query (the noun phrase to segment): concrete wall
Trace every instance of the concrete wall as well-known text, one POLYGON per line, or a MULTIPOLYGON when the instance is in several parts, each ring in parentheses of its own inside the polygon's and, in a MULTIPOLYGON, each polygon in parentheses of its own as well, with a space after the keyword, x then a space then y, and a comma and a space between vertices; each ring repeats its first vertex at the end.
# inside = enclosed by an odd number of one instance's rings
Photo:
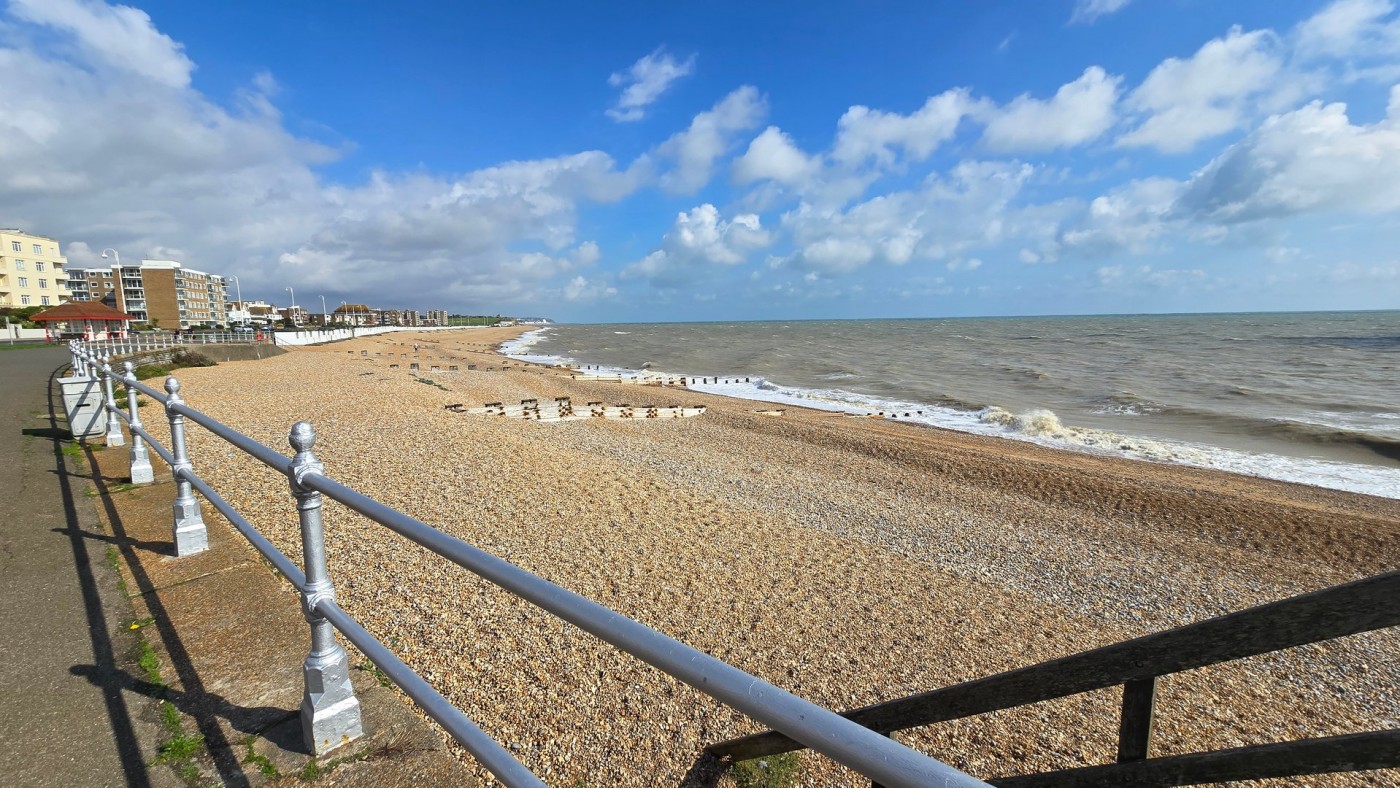
POLYGON ((321 344, 368 336, 405 331, 428 331, 461 329, 466 327, 367 327, 350 329, 338 329, 322 331, 276 331, 275 340, 279 346, 299 346, 321 344))
POLYGON ((17 324, 10 324, 8 333, 6 333, 3 321, 0 321, 0 340, 8 342, 11 338, 18 341, 35 340, 44 340, 46 336, 45 330, 41 328, 35 329, 30 329, 22 328, 17 324))
POLYGON ((153 364, 169 364, 177 353, 185 350, 203 355, 216 362, 242 361, 269 358, 287 353, 285 349, 266 344, 245 345, 241 344, 211 344, 207 345, 177 346, 155 350, 142 351, 128 355, 114 356, 114 367, 120 367, 115 362, 131 361, 134 366, 153 364))

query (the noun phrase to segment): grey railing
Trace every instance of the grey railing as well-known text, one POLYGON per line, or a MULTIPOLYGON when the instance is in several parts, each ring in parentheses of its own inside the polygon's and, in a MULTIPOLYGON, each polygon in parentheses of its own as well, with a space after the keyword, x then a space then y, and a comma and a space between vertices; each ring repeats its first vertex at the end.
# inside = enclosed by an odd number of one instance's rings
POLYGON ((493 583, 884 786, 982 786, 986 783, 788 692, 419 521, 331 478, 314 454, 315 433, 304 420, 292 426, 288 439, 296 454, 290 458, 190 407, 182 398, 177 378, 166 378, 164 394, 139 382, 129 361, 120 374, 82 342, 70 344, 75 374, 100 377, 104 385, 107 445, 123 445, 122 422, 131 436, 131 478, 136 485, 154 481, 147 446, 168 464, 177 486, 173 528, 176 555, 181 557, 203 551, 210 546, 194 490, 226 517, 243 536, 301 592, 303 611, 311 630, 311 647, 304 664, 305 687, 301 712, 303 738, 310 752, 321 755, 363 734, 359 705, 351 687, 346 653, 333 636, 337 629, 506 786, 544 786, 538 778, 338 605, 327 567, 321 511, 324 496, 342 504, 493 583), (185 428, 188 421, 198 425, 288 478, 300 520, 305 571, 300 570, 196 472, 186 449, 185 428), (162 404, 170 424, 171 448, 162 447, 139 420, 138 392, 162 404), (114 381, 126 388, 126 409, 121 408, 114 395, 114 381))
POLYGON ((155 333, 151 334, 129 333, 125 337, 116 339, 84 341, 80 343, 88 353, 94 357, 129 355, 137 353, 194 345, 223 344, 272 344, 270 332, 261 333, 224 332, 190 333, 178 335, 171 333, 155 333))

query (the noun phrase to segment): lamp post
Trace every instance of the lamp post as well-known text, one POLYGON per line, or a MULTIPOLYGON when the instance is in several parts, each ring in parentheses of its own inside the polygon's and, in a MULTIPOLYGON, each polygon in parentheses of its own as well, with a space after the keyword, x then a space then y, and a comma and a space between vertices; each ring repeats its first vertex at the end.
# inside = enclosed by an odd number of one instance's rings
POLYGON ((328 326, 328 314, 324 295, 319 295, 323 309, 323 320, 321 325, 323 330, 328 326))
POLYGON ((293 287, 289 286, 285 288, 291 295, 291 307, 289 316, 294 326, 297 325, 296 316, 297 304, 296 306, 294 291, 293 287))
POLYGON ((236 275, 230 275, 226 278, 233 280, 236 288, 237 298, 238 310, 243 316, 242 324, 246 326, 250 321, 247 308, 242 299, 241 294, 241 283, 236 275))
MULTIPOLYGON (((114 302, 121 308, 125 308, 125 294, 122 282, 121 266, 119 253, 113 248, 104 248, 101 252, 100 259, 107 259, 109 251, 113 255, 119 270, 114 282, 114 289, 112 294, 114 297, 114 302), (117 292, 117 288, 121 288, 121 292, 117 292)), ((123 323, 124 330, 127 324, 123 323)))

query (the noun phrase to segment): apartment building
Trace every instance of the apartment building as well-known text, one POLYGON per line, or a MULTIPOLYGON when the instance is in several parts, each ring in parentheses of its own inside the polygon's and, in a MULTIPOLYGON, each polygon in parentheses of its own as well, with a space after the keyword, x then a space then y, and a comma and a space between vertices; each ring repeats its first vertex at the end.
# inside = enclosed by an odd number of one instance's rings
POLYGON ((446 310, 428 310, 427 315, 426 325, 445 326, 449 324, 448 313, 446 310))
POLYGON ((56 306, 69 301, 67 259, 61 255, 58 240, 15 229, 0 229, 0 306, 15 307, 38 306, 56 306))
POLYGON ((103 268, 68 268, 69 279, 68 284, 71 302, 97 301, 103 302, 110 306, 115 306, 116 276, 112 267, 103 268))
POLYGON ((132 315, 138 322, 157 325, 166 329, 186 329, 203 324, 226 325, 229 320, 225 277, 188 268, 176 261, 160 260, 142 260, 139 265, 113 265, 108 268, 73 269, 69 280, 75 301, 99 301, 132 315))

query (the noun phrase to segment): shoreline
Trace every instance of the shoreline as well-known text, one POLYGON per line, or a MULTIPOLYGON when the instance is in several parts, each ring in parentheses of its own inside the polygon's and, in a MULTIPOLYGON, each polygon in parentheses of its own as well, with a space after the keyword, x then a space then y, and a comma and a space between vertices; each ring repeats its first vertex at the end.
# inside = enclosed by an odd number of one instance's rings
MULTIPOLYGON (((843 415, 880 418, 960 433, 1034 444, 1053 450, 1111 458, 1202 469, 1392 499, 1400 499, 1400 470, 1377 463, 1345 462, 1339 460, 1245 450, 1184 439, 1113 432, 1097 428, 1063 425, 1056 414, 1044 409, 1017 415, 995 406, 978 411, 961 411, 940 406, 898 401, 836 389, 820 391, 772 384, 765 378, 751 375, 740 381, 723 374, 698 385, 693 381, 709 379, 674 371, 667 374, 690 379, 690 391, 734 399, 843 415)), ((565 361, 559 357, 532 353, 530 335, 542 335, 551 327, 536 327, 502 344, 501 356, 551 369, 565 361)), ((595 367, 607 375, 642 376, 648 371, 618 367, 595 367)))
MULTIPOLYGON (((1384 571, 1400 566, 1400 501, 1197 469, 1071 453, 1027 443, 796 409, 768 416, 749 402, 676 389, 589 382, 496 355, 496 329, 422 339, 424 362, 461 359, 458 372, 389 370, 387 354, 411 351, 412 333, 295 350, 273 359, 181 371, 190 404, 271 446, 284 447, 290 423, 309 418, 321 436, 315 449, 330 476, 477 546, 820 704, 842 709, 948 685, 1384 571), (705 403, 705 414, 687 419, 542 423, 450 412, 445 405, 557 397, 657 405, 705 403)), ((327 510, 331 573, 343 606, 551 784, 683 785, 704 745, 760 729, 735 713, 334 505, 327 510)), ((1379 632, 1170 677, 1159 684, 1159 748, 1173 752, 1365 730, 1400 718, 1397 632, 1379 632)), ((901 741, 984 778, 1043 768, 1110 762, 1116 741, 1117 692, 1108 690, 904 733, 901 741)), ((295 561, 301 549, 284 482, 209 435, 191 434, 195 467, 295 561)), ((861 785, 846 771, 808 753, 806 785, 861 785)), ((1317 777, 1318 785, 1395 784, 1390 772, 1317 777)))

